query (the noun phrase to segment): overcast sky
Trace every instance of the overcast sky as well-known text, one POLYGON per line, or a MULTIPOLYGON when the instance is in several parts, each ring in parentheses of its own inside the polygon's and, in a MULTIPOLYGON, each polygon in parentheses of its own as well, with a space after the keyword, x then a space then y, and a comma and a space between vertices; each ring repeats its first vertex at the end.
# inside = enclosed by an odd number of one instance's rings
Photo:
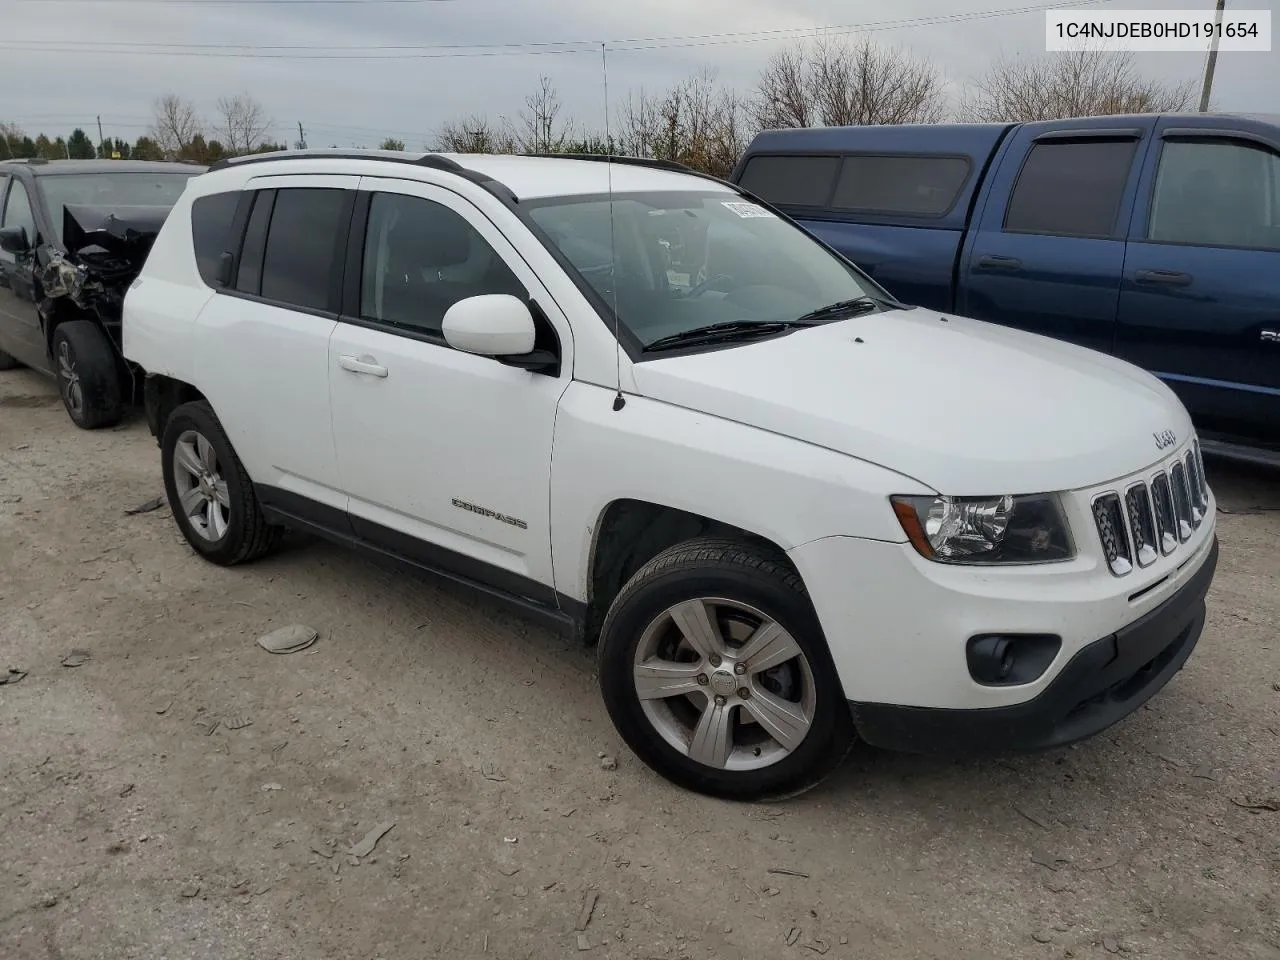
MULTIPOLYGON (((604 126, 600 47, 572 53, 527 46, 520 55, 492 56, 492 45, 682 37, 873 25, 872 38, 937 62, 954 92, 998 55, 1044 56, 1044 12, 1037 11, 941 24, 906 24, 901 21, 1036 6, 1037 0, 465 0, 29 0, 0 0, 0 121, 17 122, 30 133, 64 134, 81 125, 96 140, 96 116, 101 115, 105 134, 132 140, 146 131, 156 95, 171 91, 189 99, 207 116, 214 117, 218 96, 247 90, 266 106, 276 138, 294 140, 301 120, 311 145, 374 146, 384 135, 403 138, 410 149, 422 147, 443 120, 469 113, 513 116, 542 73, 552 77, 570 114, 595 129, 604 126), (371 53, 333 48, 479 44, 488 49, 376 50, 400 59, 369 59, 371 53), (223 45, 240 45, 243 56, 226 58, 223 45), (296 48, 244 50, 242 45, 296 48)), ((610 99, 616 103, 630 89, 659 90, 708 65, 716 68, 722 81, 747 91, 769 55, 796 38, 772 36, 689 41, 662 49, 623 49, 652 43, 621 44, 609 56, 610 99)), ((1280 112, 1280 48, 1268 53, 1227 53, 1219 56, 1214 103, 1221 109, 1280 112)), ((1200 78, 1203 54, 1138 54, 1143 72, 1171 81, 1200 78)), ((1115 0, 1101 8, 1212 10, 1212 0, 1115 0)), ((1273 9, 1277 0, 1231 0, 1230 9, 1273 9)))

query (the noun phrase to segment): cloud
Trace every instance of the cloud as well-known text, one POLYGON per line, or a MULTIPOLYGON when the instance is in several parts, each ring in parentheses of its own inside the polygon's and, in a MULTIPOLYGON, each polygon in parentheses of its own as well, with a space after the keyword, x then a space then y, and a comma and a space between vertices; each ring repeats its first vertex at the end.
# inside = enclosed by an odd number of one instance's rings
MULTIPOLYGON (((640 0, 606 4, 593 0, 463 0, 435 3, 302 4, 294 3, 204 5, 178 2, 22 0, 8 7, 0 83, 22 96, 6 98, 14 118, 30 132, 65 133, 76 125, 92 131, 99 115, 107 135, 133 139, 146 130, 155 96, 172 91, 190 99, 211 118, 219 96, 247 90, 262 102, 276 122, 273 136, 291 141, 301 120, 312 144, 371 145, 389 134, 421 147, 441 122, 467 113, 513 116, 541 73, 552 77, 570 113, 592 128, 603 126, 603 80, 599 48, 587 45, 572 54, 539 47, 518 56, 491 56, 492 50, 441 50, 413 59, 352 59, 350 51, 329 50, 332 59, 271 59, 285 51, 257 51, 257 58, 227 58, 215 47, 187 47, 181 56, 159 55, 172 44, 242 44, 305 47, 528 43, 703 36, 693 45, 654 49, 617 49, 608 56, 611 99, 618 103, 630 88, 662 89, 705 67, 715 68, 724 82, 749 90, 767 57, 788 42, 787 38, 729 42, 715 35, 839 24, 864 24, 1027 5, 1028 0, 905 0, 890 6, 871 0, 640 0), (90 44, 117 44, 121 54, 91 53, 90 44)), ((878 42, 907 48, 937 65, 956 89, 998 56, 1040 56, 1044 45, 1044 14, 1034 12, 988 19, 878 30, 871 34, 878 42)), ((1214 102, 1227 110, 1275 110, 1275 79, 1280 76, 1280 50, 1262 54, 1223 54, 1219 60, 1214 102)), ((1142 71, 1163 80, 1198 80, 1204 63, 1200 54, 1143 54, 1138 61, 1142 71)), ((1167 8, 1179 0, 1123 0, 1127 8, 1167 8)))

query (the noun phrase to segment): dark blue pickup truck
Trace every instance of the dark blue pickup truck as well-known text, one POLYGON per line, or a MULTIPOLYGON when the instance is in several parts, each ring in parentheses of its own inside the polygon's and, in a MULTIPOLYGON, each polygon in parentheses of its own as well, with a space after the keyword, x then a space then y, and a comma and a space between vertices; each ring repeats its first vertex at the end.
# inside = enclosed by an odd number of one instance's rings
MULTIPOLYGON (((868 272, 902 301, 1025 329, 1118 355, 1159 375, 1181 396, 1205 438, 1205 451, 1280 465, 1280 116, 1174 114, 1101 117, 1029 123, 878 126, 765 131, 755 138, 732 176, 741 187, 780 209, 868 272)), ((960 376, 999 376, 999 370, 974 370, 960 376)))

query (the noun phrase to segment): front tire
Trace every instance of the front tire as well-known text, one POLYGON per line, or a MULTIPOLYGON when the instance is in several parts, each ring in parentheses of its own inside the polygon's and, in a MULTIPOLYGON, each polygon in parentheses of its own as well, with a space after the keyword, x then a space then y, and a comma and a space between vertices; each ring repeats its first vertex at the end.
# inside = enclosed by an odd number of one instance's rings
POLYGON ((251 561, 267 553, 276 544, 281 530, 265 521, 251 481, 210 405, 205 400, 182 404, 173 411, 163 429, 161 444, 163 478, 170 508, 187 542, 205 559, 226 567, 251 561))
POLYGON ((53 333, 53 361, 63 403, 74 424, 83 429, 92 430, 113 426, 122 419, 124 411, 119 363, 106 336, 92 321, 76 320, 58 324, 53 333))
POLYGON ((676 545, 651 560, 634 575, 615 599, 603 626, 598 654, 601 691, 613 722, 628 745, 652 769, 681 786, 710 795, 739 800, 775 799, 794 795, 815 786, 840 764, 855 740, 852 719, 817 617, 798 575, 777 552, 737 539, 701 538, 676 545))

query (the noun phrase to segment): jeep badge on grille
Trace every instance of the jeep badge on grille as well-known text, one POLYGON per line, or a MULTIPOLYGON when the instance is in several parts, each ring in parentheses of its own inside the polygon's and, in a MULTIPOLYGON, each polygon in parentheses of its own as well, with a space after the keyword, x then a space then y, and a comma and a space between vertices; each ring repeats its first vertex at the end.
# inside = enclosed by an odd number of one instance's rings
POLYGON ((1171 430, 1165 430, 1153 434, 1158 450, 1163 450, 1173 446, 1177 443, 1176 434, 1171 430))

